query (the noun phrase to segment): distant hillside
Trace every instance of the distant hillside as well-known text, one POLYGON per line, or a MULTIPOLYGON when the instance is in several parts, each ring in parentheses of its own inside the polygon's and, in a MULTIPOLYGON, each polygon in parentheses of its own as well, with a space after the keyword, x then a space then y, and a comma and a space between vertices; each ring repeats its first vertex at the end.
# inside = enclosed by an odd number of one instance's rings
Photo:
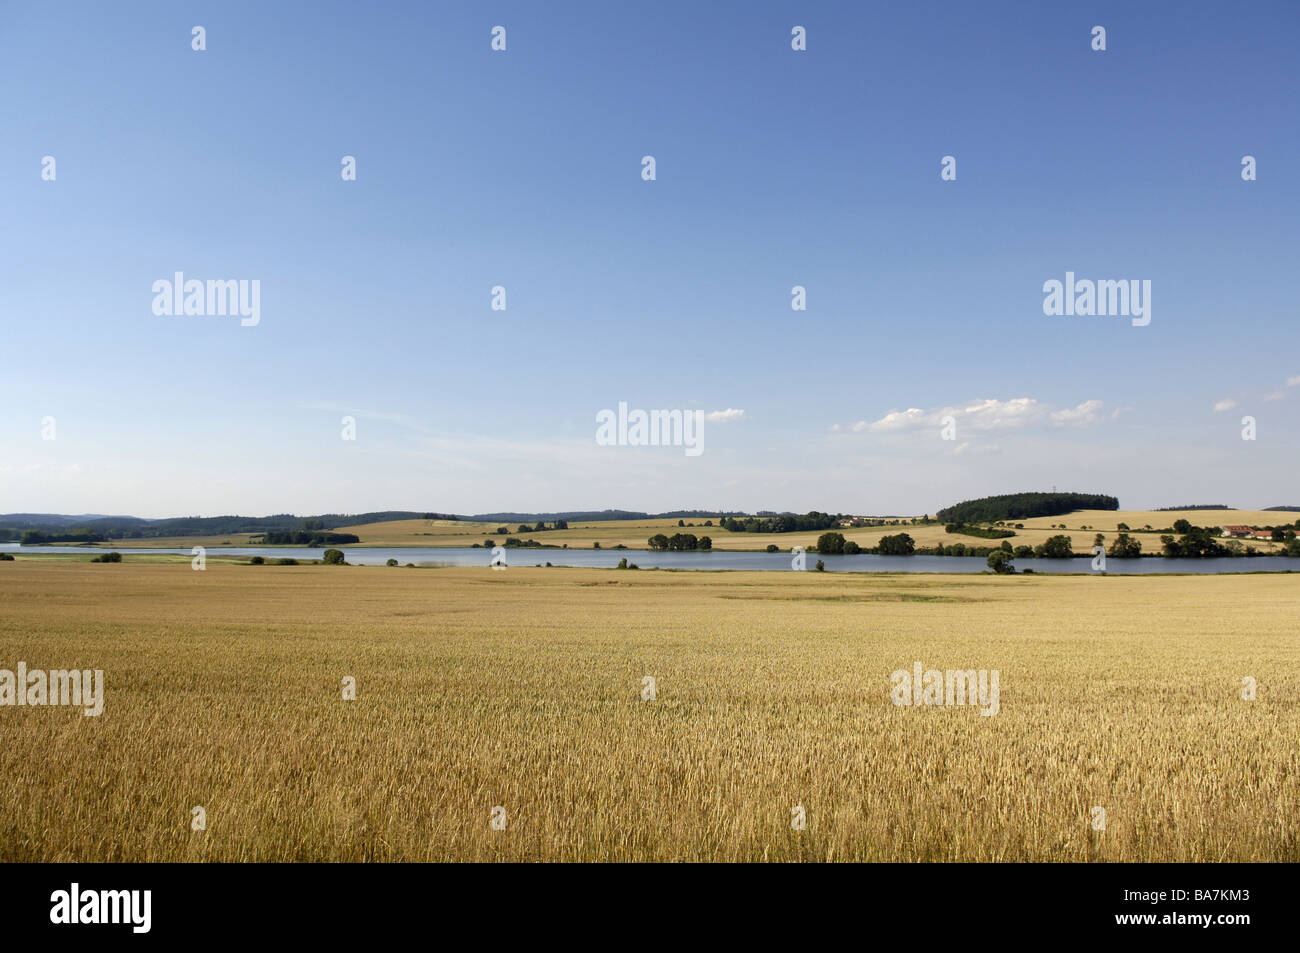
POLYGON ((1113 496, 1064 492, 1025 492, 1014 494, 1000 495, 965 501, 938 511, 935 517, 945 523, 975 523, 1062 515, 1077 510, 1119 510, 1119 500, 1113 496))
POLYGON ((34 531, 63 536, 74 534, 109 539, 131 539, 320 530, 405 519, 460 519, 454 515, 408 511, 385 511, 360 514, 326 514, 315 516, 280 514, 263 517, 230 516, 145 519, 127 516, 68 516, 57 514, 0 514, 0 540, 21 539, 23 532, 34 531))
POLYGON ((1233 509, 1226 505, 1214 504, 1206 505, 1193 505, 1166 507, 1157 508, 1154 512, 1194 511, 1207 510, 1228 510, 1233 509))
POLYGON ((1278 511, 1291 512, 1300 512, 1300 506, 1276 506, 1272 507, 1268 507, 1263 510, 1266 512, 1278 511))

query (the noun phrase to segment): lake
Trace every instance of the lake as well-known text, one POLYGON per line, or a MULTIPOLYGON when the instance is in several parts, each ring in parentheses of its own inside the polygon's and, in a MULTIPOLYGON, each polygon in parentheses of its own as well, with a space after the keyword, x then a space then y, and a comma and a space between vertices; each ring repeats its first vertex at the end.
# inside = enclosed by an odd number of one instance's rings
MULTIPOLYGON (((645 569, 791 571, 791 554, 758 552, 667 552, 643 550, 533 549, 505 549, 508 566, 552 565, 569 567, 614 568, 623 557, 645 569)), ((1232 573, 1270 571, 1300 572, 1300 557, 1252 557, 1197 559, 1148 557, 1133 560, 1107 559, 1107 570, 1109 574, 1232 573)), ((892 556, 862 554, 822 556, 827 572, 978 573, 988 570, 984 557, 892 556)), ((349 563, 364 565, 384 565, 389 558, 419 566, 488 566, 492 551, 478 548, 394 547, 380 548, 344 547, 334 547, 343 550, 349 563)), ((210 547, 206 553, 211 556, 320 559, 324 548, 264 547, 210 547)), ((1040 573, 1091 573, 1091 556, 1064 560, 1018 559, 1013 563, 1018 569, 1031 568, 1040 573)), ((98 547, 22 546, 16 543, 0 543, 0 552, 67 552, 93 554, 113 551, 109 544, 98 547)), ((119 548, 126 560, 133 554, 165 554, 190 555, 190 549, 119 548)), ((807 554, 807 570, 813 570, 819 556, 807 554)))

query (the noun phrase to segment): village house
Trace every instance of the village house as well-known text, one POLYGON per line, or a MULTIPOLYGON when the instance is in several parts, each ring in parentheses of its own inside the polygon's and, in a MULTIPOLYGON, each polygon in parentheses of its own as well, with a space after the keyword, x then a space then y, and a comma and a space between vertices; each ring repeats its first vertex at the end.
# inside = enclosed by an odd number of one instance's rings
POLYGON ((1241 525, 1230 525, 1222 527, 1222 537, 1229 537, 1244 538, 1251 537, 1255 532, 1253 527, 1241 525))

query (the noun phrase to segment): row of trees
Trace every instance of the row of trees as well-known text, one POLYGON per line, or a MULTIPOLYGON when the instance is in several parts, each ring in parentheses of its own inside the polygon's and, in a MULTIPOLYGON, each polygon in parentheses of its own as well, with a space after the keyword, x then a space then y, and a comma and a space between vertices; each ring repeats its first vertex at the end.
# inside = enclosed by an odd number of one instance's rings
MULTIPOLYGON (((544 521, 539 521, 534 525, 524 524, 520 524, 517 528, 516 532, 520 534, 544 532, 550 530, 567 530, 569 527, 567 521, 563 519, 558 519, 549 528, 544 521)), ((503 535, 507 535, 511 532, 507 527, 501 526, 496 529, 496 533, 503 535)))
POLYGON ((789 513, 778 514, 766 517, 746 517, 742 519, 727 517, 720 520, 719 527, 730 532, 769 533, 787 533, 799 531, 813 531, 825 529, 838 525, 840 517, 815 511, 800 515, 789 513))
POLYGON ((1119 501, 1115 496, 1061 492, 1026 492, 993 496, 965 501, 938 511, 937 516, 940 521, 959 523, 980 523, 1061 515, 1080 509, 1119 510, 1119 501))
POLYGON ((356 534, 331 532, 302 530, 293 532, 277 532, 269 531, 263 534, 261 543, 265 545, 296 545, 308 547, 317 547, 331 545, 353 544, 361 542, 356 534))
POLYGON ((657 551, 707 551, 712 549, 712 541, 710 536, 702 536, 697 538, 695 534, 685 533, 677 533, 670 537, 661 533, 650 537, 648 541, 649 549, 657 551))

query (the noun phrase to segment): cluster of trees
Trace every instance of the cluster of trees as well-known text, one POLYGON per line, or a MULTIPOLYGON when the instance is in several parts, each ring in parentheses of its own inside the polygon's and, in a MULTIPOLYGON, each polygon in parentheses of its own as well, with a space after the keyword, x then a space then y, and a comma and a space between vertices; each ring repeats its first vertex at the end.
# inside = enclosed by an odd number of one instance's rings
POLYGON ((698 550, 707 551, 712 549, 712 541, 710 536, 702 536, 697 538, 695 534, 685 533, 677 533, 670 537, 660 533, 649 538, 648 543, 650 549, 658 551, 694 551, 698 550))
POLYGON ((815 511, 802 515, 790 513, 777 514, 765 517, 746 517, 742 519, 727 517, 720 520, 719 524, 722 529, 732 532, 769 533, 786 533, 800 531, 813 531, 825 529, 838 525, 840 517, 815 511))
POLYGON ((314 548, 329 545, 354 544, 360 542, 359 537, 354 534, 317 531, 311 530, 303 530, 291 532, 266 532, 260 542, 265 545, 296 545, 314 548))
POLYGON ((965 501, 938 511, 937 518, 947 523, 980 523, 1060 515, 1082 509, 1119 510, 1119 501, 1115 496, 1061 492, 1026 492, 1022 493, 1000 495, 965 501))
POLYGON ((883 536, 879 539, 876 550, 881 555, 910 556, 915 553, 915 543, 911 536, 905 532, 900 534, 883 536))
POLYGON ((48 532, 36 530, 27 530, 22 532, 20 542, 24 545, 36 545, 52 543, 92 543, 104 541, 105 537, 99 533, 87 530, 63 532, 48 532))
MULTIPOLYGON (((847 540, 840 532, 827 532, 819 537, 815 548, 819 554, 846 555, 853 555, 866 551, 855 540, 847 540)), ((907 532, 898 534, 881 536, 874 550, 868 550, 881 555, 894 555, 909 556, 915 554, 915 542, 907 532)))
MULTIPOLYGON (((568 530, 568 525, 567 520, 559 519, 554 522, 552 526, 548 527, 544 521, 538 521, 535 525, 531 525, 524 523, 518 525, 516 532, 520 534, 534 532, 544 532, 549 529, 560 530, 568 530)), ((509 530, 504 527, 500 527, 497 532, 503 534, 508 534, 509 530)))
POLYGON ((828 554, 837 555, 842 554, 853 555, 862 552, 861 547, 856 541, 846 540, 841 532, 829 532, 821 535, 818 539, 815 549, 820 554, 828 554))
POLYGON ((1108 555, 1113 558, 1137 558, 1141 556, 1142 546, 1141 542, 1131 537, 1126 533, 1121 532, 1109 548, 1108 555))
POLYGON ((1014 531, 969 525, 961 523, 950 523, 945 526, 945 532, 951 534, 955 533, 974 537, 992 539, 1000 539, 1012 537, 1016 535, 1014 531))
MULTIPOLYGON (((1209 558, 1233 555, 1231 551, 1218 541, 1213 531, 1207 528, 1191 527, 1189 531, 1184 532, 1177 540, 1171 535, 1162 535, 1160 539, 1164 556, 1172 558, 1209 558)), ((1174 524, 1177 532, 1179 524, 1186 524, 1186 520, 1181 520, 1174 524)))

